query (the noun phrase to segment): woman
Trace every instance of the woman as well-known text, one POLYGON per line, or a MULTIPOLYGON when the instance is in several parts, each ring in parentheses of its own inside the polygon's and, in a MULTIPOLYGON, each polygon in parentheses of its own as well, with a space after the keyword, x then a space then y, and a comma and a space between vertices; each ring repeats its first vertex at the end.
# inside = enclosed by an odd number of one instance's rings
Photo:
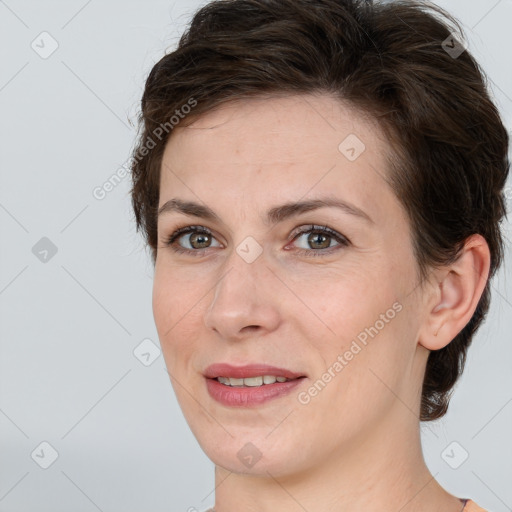
POLYGON ((353 0, 220 0, 198 10, 176 50, 160 59, 149 75, 142 100, 141 135, 133 154, 133 203, 137 225, 147 240, 155 263, 153 312, 169 375, 186 420, 207 456, 215 463, 215 512, 287 511, 474 512, 483 510, 474 501, 450 495, 431 475, 422 456, 419 423, 438 419, 446 413, 450 392, 462 372, 467 350, 490 305, 490 280, 502 261, 503 243, 498 224, 505 213, 503 190, 509 169, 507 133, 485 87, 480 69, 454 32, 458 24, 436 8, 410 2, 375 3, 353 0))

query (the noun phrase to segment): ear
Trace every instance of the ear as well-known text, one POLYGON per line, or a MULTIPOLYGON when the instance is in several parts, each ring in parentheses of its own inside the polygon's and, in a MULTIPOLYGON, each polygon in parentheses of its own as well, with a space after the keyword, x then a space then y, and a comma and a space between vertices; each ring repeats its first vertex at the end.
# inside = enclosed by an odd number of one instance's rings
POLYGON ((449 344, 469 322, 477 306, 486 284, 488 278, 490 265, 490 251, 486 241, 480 234, 474 234, 467 239, 459 258, 453 264, 443 267, 435 273, 436 280, 430 299, 427 303, 426 319, 421 328, 418 340, 419 344, 430 350, 438 350, 449 344))

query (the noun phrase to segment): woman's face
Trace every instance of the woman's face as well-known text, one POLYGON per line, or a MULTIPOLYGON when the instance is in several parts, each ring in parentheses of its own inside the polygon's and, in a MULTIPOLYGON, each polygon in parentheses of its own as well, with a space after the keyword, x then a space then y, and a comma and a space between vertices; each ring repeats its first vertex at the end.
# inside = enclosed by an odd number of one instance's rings
POLYGON ((198 118, 189 128, 175 128, 163 156, 159 207, 163 207, 158 220, 158 244, 153 293, 154 316, 165 360, 178 400, 191 429, 211 461, 231 471, 258 474, 287 475, 356 453, 383 436, 399 436, 404 425, 417 424, 426 351, 417 343, 425 305, 417 283, 417 271, 407 217, 384 179, 388 146, 377 127, 330 96, 307 96, 236 101, 198 118), (302 377, 272 384, 273 379, 228 382, 246 387, 230 387, 211 377, 277 376, 302 377), (245 373, 236 370, 246 365, 270 365, 281 370, 254 367, 245 373), (175 230, 193 225, 197 231, 181 232, 168 244, 175 230), (338 201, 346 206, 319 205, 320 201, 338 201), (309 208, 286 206, 316 200, 309 208), (223 363, 236 367, 217 369, 211 365, 223 363), (325 225, 329 232, 317 231, 325 225))

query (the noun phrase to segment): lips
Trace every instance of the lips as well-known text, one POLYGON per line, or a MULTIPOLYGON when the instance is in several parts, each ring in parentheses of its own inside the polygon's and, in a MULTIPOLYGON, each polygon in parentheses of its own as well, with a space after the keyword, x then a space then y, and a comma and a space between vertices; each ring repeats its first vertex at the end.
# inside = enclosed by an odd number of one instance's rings
POLYGON ((264 364, 253 364, 241 366, 234 366, 227 363, 217 363, 207 367, 204 373, 205 378, 215 379, 219 377, 236 378, 241 379, 268 375, 278 377, 283 377, 292 380, 306 376, 303 374, 286 369, 264 364))
POLYGON ((221 405, 232 408, 247 407, 259 407, 269 402, 279 399, 284 399, 291 394, 293 390, 302 385, 305 375, 284 368, 263 364, 253 364, 242 366, 235 366, 225 363, 218 363, 210 366, 204 372, 206 387, 209 395, 221 405))

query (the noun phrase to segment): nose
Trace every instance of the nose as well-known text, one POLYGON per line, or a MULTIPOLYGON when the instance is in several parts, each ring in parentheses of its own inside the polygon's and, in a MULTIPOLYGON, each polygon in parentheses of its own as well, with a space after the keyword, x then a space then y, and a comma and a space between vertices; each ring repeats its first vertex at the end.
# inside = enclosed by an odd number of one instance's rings
POLYGON ((279 305, 279 296, 276 292, 278 283, 269 269, 262 255, 255 262, 247 263, 234 251, 224 267, 224 271, 215 285, 213 297, 204 315, 204 322, 207 328, 213 331, 222 339, 236 341, 274 331, 278 327, 280 320, 279 305))

